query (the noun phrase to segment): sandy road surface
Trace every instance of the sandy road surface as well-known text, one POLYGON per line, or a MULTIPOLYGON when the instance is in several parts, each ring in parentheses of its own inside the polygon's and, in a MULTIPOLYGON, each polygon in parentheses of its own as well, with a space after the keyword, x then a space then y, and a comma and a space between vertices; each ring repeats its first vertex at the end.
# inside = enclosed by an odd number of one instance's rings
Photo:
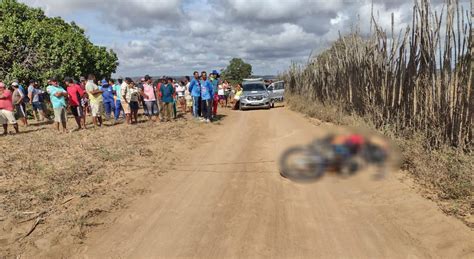
POLYGON ((72 252, 79 258, 172 258, 180 257, 217 258, 249 257, 308 258, 474 258, 474 233, 454 218, 446 216, 431 202, 422 198, 396 175, 382 182, 374 182, 367 174, 348 180, 326 177, 323 181, 309 185, 300 185, 281 178, 278 173, 277 160, 280 153, 288 146, 305 143, 322 132, 301 116, 284 108, 267 111, 228 112, 220 127, 213 127, 214 131, 207 134, 214 142, 202 145, 182 156, 187 158, 170 170, 168 174, 150 187, 152 191, 121 213, 110 217, 111 223, 93 232, 83 246, 72 252))

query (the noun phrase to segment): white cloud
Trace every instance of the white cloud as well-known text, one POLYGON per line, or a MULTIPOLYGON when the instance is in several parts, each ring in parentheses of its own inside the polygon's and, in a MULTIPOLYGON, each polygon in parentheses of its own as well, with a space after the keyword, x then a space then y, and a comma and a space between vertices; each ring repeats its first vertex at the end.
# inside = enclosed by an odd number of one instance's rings
MULTIPOLYGON (((87 28, 92 39, 100 39, 101 43, 115 49, 120 59, 119 73, 123 75, 166 74, 188 74, 195 70, 214 69, 222 69, 232 57, 241 57, 253 64, 256 73, 268 74, 282 71, 287 68, 292 60, 305 61, 312 50, 320 50, 339 37, 339 32, 346 33, 360 20, 362 33, 367 33, 369 29, 372 0, 366 0, 133 0, 103 0, 99 2, 92 0, 20 0, 28 4, 43 8, 48 15, 65 17, 69 20, 75 19, 78 23, 87 28)), ((390 31, 392 11, 395 18, 396 32, 410 24, 413 0, 374 0, 374 10, 378 15, 378 24, 390 31)), ((431 0, 438 8, 442 0, 431 0)))
POLYGON ((182 12, 181 8, 182 4, 182 0, 102 0, 100 1, 92 0, 20 0, 24 3, 44 9, 47 14, 53 16, 63 16, 69 14, 80 12, 95 12, 99 14, 99 18, 104 22, 109 23, 115 26, 120 30, 127 30, 140 28, 149 29, 160 25, 160 21, 166 21, 171 24, 180 20, 182 16, 182 12))

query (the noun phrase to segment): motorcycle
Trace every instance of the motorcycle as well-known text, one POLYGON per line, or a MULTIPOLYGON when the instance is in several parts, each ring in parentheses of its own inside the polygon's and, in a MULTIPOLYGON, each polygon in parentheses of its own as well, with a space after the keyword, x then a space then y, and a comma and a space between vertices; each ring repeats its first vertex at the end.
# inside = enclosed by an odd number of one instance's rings
POLYGON ((387 149, 368 141, 356 149, 352 147, 344 145, 333 145, 331 142, 332 137, 328 137, 324 139, 316 140, 306 146, 299 146, 290 148, 283 153, 280 159, 280 174, 284 177, 297 182, 308 182, 317 181, 328 172, 334 172, 340 176, 346 177, 354 175, 363 168, 371 165, 375 165, 379 167, 379 172, 375 177, 382 178, 386 173, 386 162, 388 158, 388 154, 387 149))

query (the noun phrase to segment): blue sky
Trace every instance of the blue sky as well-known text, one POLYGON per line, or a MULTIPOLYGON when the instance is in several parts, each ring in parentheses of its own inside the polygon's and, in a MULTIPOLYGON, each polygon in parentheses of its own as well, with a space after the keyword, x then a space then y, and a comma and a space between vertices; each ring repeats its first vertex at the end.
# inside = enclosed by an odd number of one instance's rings
MULTIPOLYGON (((254 66, 254 74, 276 74, 287 69, 292 62, 305 62, 311 53, 320 51, 337 38, 339 31, 343 33, 348 32, 352 25, 360 21, 363 31, 368 29, 371 6, 371 0, 195 0, 103 0, 99 2, 91 0, 19 0, 29 5, 42 8, 50 16, 60 16, 69 21, 74 21, 83 28, 93 43, 114 49, 118 53, 120 65, 116 75, 128 76, 159 75, 186 75, 195 70, 223 69, 231 58, 238 56, 254 66)), ((410 25, 413 0, 376 0, 374 6, 380 24, 388 29, 390 25, 390 14, 395 13, 396 31, 410 25)), ((435 7, 440 8, 440 0, 433 0, 435 7)))

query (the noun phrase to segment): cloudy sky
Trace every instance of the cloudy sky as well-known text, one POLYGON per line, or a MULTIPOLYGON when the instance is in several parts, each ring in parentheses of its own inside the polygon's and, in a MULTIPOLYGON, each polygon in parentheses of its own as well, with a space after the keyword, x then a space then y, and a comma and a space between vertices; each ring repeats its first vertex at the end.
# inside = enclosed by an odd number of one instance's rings
MULTIPOLYGON (((371 0, 101 0, 20 0, 29 5, 43 8, 48 16, 60 16, 69 21, 74 21, 83 28, 94 43, 112 48, 118 53, 120 64, 117 74, 125 76, 137 76, 146 74, 161 75, 181 75, 190 74, 195 70, 223 69, 232 57, 240 57, 254 66, 254 74, 276 74, 286 69, 293 62, 304 62, 312 52, 318 52, 330 42, 336 39, 339 31, 346 32, 359 20, 368 28, 371 8, 371 0)), ((390 14, 394 12, 397 29, 406 27, 411 19, 412 0, 375 0, 374 8, 378 14, 380 23, 388 28, 390 24, 390 14)))

